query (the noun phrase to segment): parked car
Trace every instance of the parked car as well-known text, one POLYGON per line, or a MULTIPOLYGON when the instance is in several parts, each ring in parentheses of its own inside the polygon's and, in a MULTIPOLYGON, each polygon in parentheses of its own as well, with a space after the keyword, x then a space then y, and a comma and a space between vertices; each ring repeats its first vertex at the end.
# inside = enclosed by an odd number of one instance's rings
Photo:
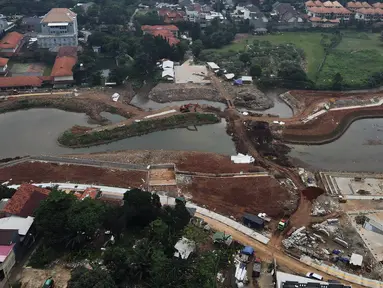
POLYGON ((312 272, 310 272, 306 274, 306 277, 314 279, 321 281, 323 280, 323 276, 320 275, 312 272))

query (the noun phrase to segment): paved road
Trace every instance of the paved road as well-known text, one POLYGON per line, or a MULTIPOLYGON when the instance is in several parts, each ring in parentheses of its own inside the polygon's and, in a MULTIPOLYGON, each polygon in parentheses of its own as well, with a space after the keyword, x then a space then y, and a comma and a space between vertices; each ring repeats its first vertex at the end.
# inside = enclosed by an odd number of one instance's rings
POLYGON ((363 286, 345 281, 344 280, 325 273, 321 271, 317 270, 306 264, 292 258, 274 247, 269 245, 265 245, 226 225, 210 218, 197 213, 196 216, 203 219, 214 230, 221 231, 226 233, 232 235, 234 239, 244 245, 248 245, 252 246, 255 250, 256 255, 263 259, 271 260, 275 258, 279 266, 288 268, 290 270, 301 275, 304 275, 309 272, 314 272, 323 276, 326 280, 331 279, 340 281, 344 284, 352 285, 353 288, 361 288, 365 286, 363 286))

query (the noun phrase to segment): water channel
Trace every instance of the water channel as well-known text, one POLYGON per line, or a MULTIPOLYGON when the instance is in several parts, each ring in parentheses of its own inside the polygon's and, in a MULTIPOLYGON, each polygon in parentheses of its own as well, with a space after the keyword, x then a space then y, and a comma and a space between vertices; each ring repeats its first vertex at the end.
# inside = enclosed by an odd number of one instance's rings
MULTIPOLYGON (((198 131, 191 131, 187 129, 176 129, 157 132, 141 136, 121 140, 108 144, 84 148, 74 149, 58 146, 57 139, 62 132, 74 125, 97 126, 94 124, 90 124, 88 116, 82 113, 74 113, 51 108, 47 109, 32 109, 0 114, 0 129, 1 133, 0 150, 0 158, 28 155, 56 155, 70 153, 82 153, 101 152, 131 149, 155 149, 178 150, 190 150, 212 152, 230 155, 235 154, 235 147, 230 136, 226 134, 226 122, 198 127, 198 131)), ((383 172, 383 158, 382 154, 383 132, 383 119, 363 119, 353 123, 341 138, 331 143, 322 145, 289 145, 293 148, 289 155, 305 163, 314 168, 321 169, 351 171, 370 171, 383 172)), ((271 91, 266 94, 274 100, 275 106, 263 112, 288 117, 292 116, 292 111, 284 102, 277 97, 280 91, 271 91)), ((160 104, 150 100, 140 106, 145 109, 157 109, 164 106, 172 106, 190 102, 182 101, 160 104)), ((121 121, 124 117, 102 111, 101 115, 114 123, 121 121)), ((223 110, 225 104, 210 101, 192 101, 202 104, 215 105, 223 110)))
MULTIPOLYGON (((185 129, 176 129, 152 133, 138 137, 128 138, 107 144, 85 148, 74 149, 58 146, 57 139, 62 132, 74 125, 97 126, 88 123, 88 118, 86 114, 68 112, 56 109, 34 109, 11 112, 0 115, 0 129, 1 133, 0 148, 0 158, 13 157, 27 155, 55 155, 73 153, 83 153, 100 152, 133 149, 153 149, 176 150, 189 150, 213 152, 225 154, 229 155, 235 153, 235 147, 230 136, 226 134, 226 124, 223 120, 221 123, 197 127, 198 131, 192 131, 185 129)), ((122 116, 114 115, 111 120, 110 115, 104 113, 102 114, 112 121, 122 116)))

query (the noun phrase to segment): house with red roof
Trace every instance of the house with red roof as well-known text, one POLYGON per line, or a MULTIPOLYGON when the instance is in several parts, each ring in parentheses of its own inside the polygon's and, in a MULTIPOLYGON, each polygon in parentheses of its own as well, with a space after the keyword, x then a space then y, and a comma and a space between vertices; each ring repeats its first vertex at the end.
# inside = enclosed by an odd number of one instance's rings
POLYGON ((186 12, 182 11, 173 10, 165 8, 160 8, 162 9, 158 10, 158 14, 159 16, 164 18, 164 23, 171 24, 171 23, 175 23, 185 21, 186 12))
POLYGON ((52 82, 52 78, 49 76, 16 76, 14 77, 0 77, 0 91, 13 90, 29 90, 33 88, 38 88, 44 86, 45 84, 49 84, 52 82))
POLYGON ((0 53, 3 55, 7 56, 11 56, 15 54, 21 47, 23 43, 23 41, 24 35, 17 32, 11 32, 7 34, 0 40, 0 53))
MULTIPOLYGON (((50 190, 38 187, 31 184, 26 183, 21 185, 20 186, 12 197, 7 203, 2 210, 3 215, 8 216, 15 216, 24 217, 33 216, 34 211, 39 207, 40 203, 48 197, 50 190)), ((20 77, 12 77, 9 79, 16 78, 22 78, 20 77)))
POLYGON ((51 77, 53 77, 53 82, 56 87, 61 86, 65 86, 74 82, 72 69, 76 65, 77 61, 77 47, 68 46, 64 46, 59 48, 53 68, 52 67, 51 77))
POLYGON ((177 38, 178 36, 179 30, 177 26, 173 25, 145 25, 141 26, 144 35, 146 34, 150 34, 154 36, 158 36, 162 37, 168 41, 168 43, 172 46, 177 44, 181 41, 177 38))
POLYGON ((0 287, 4 287, 10 276, 12 268, 13 268, 16 262, 16 257, 14 251, 14 247, 15 243, 10 245, 0 245, 0 287))

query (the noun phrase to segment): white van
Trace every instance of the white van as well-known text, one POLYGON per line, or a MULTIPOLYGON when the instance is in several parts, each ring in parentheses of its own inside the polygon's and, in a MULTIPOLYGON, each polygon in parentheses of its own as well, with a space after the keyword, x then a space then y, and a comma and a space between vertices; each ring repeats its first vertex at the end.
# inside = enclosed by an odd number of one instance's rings
POLYGON ((323 280, 323 277, 321 275, 311 272, 310 272, 306 274, 306 277, 314 279, 321 281, 323 280))

